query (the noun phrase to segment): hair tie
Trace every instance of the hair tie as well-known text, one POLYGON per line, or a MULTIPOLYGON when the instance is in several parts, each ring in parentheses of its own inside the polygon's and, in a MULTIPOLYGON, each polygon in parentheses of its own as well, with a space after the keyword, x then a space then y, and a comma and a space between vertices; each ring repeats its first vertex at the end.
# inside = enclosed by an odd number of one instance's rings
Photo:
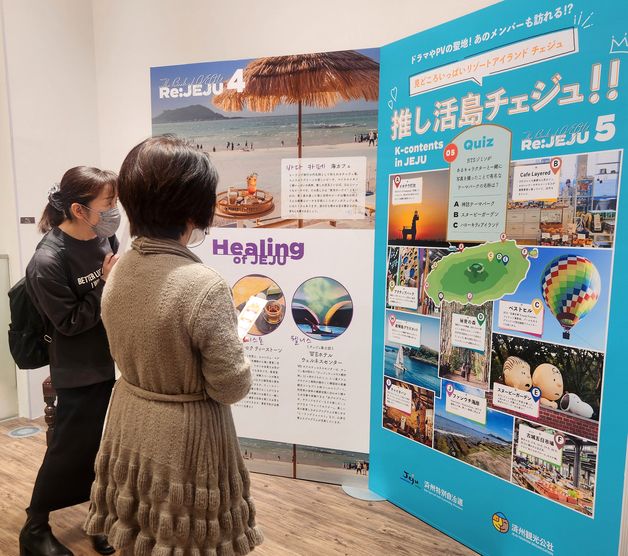
POLYGON ((60 188, 58 183, 56 183, 48 190, 48 201, 51 206, 60 212, 65 212, 64 204, 62 200, 60 188))

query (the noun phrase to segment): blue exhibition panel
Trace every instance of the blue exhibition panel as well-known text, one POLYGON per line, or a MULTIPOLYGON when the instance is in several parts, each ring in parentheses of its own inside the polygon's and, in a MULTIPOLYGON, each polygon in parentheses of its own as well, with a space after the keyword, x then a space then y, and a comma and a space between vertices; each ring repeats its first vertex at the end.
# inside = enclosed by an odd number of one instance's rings
POLYGON ((626 254, 628 199, 621 194, 627 119, 628 19, 625 3, 611 0, 561 3, 534 0, 530 2, 507 1, 383 47, 381 57, 376 224, 370 488, 389 500, 483 554, 618 554, 628 425, 625 415, 626 376, 624 344, 628 298, 623 287, 628 270, 626 254))

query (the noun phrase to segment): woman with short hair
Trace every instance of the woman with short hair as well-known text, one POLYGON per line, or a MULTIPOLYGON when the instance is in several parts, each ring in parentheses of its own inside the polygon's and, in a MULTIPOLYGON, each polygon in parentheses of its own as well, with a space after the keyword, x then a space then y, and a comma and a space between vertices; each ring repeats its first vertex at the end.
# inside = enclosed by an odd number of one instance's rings
POLYGON ((129 218, 133 242, 131 251, 123 255, 112 273, 104 293, 102 312, 112 351, 122 376, 115 388, 96 466, 96 477, 92 490, 92 507, 85 526, 89 534, 108 534, 111 543, 124 554, 145 555, 244 556, 263 540, 256 525, 248 472, 243 462, 229 405, 247 396, 251 383, 250 367, 237 334, 237 318, 229 287, 217 273, 204 265, 187 247, 203 240, 214 216, 218 176, 206 153, 171 135, 148 139, 131 150, 120 169, 120 200, 129 218))

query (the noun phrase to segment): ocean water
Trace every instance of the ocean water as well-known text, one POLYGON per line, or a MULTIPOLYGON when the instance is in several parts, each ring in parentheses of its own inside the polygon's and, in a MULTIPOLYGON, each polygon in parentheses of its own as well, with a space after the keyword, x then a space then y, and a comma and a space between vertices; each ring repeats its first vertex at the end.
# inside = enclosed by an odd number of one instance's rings
POLYGON ((440 387, 441 383, 438 374, 437 366, 428 364, 405 356, 404 361, 407 370, 401 376, 397 376, 394 366, 397 354, 397 349, 389 351, 385 351, 385 375, 394 378, 404 381, 435 392, 436 397, 440 397, 440 387))
MULTIPOLYGON (((306 465, 313 465, 326 467, 343 468, 344 463, 354 463, 357 461, 368 461, 369 454, 297 445, 297 464, 306 465)), ((254 460, 278 461, 283 462, 291 462, 292 458, 292 445, 290 444, 246 438, 239 438, 241 448, 243 455, 246 449, 247 454, 252 452, 254 460)))
POLYGON ((272 461, 291 461, 292 457, 292 445, 284 443, 253 439, 240 437, 239 442, 243 455, 246 449, 247 453, 253 452, 253 458, 264 459, 272 461))
MULTIPOLYGON (((246 142, 253 143, 254 149, 282 147, 281 140, 286 147, 296 146, 297 136, 297 115, 272 116, 272 115, 209 121, 186 122, 167 124, 153 124, 153 134, 175 133, 189 138, 195 142, 202 143, 205 150, 210 150, 215 146, 217 150, 225 150, 227 142, 233 142, 243 148, 246 142)), ((368 111, 334 112, 303 115, 302 124, 303 146, 311 146, 353 143, 355 135, 366 134, 372 129, 377 130, 377 110, 368 111)))
POLYGON ((358 461, 368 461, 369 454, 324 449, 305 446, 297 446, 297 464, 308 465, 313 465, 327 467, 333 467, 342 468, 345 463, 354 463, 358 461))

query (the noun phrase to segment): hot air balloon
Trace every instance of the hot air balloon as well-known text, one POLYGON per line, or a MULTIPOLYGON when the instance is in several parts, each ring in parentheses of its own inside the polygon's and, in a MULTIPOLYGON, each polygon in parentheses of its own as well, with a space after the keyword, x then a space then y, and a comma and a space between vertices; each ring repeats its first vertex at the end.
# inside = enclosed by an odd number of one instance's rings
POLYGON ((563 339, 569 339, 571 329, 594 308, 599 298, 601 287, 601 280, 598 270, 591 261, 584 257, 575 255, 563 255, 552 260, 543 271, 541 282, 541 290, 545 303, 564 330, 563 339))

